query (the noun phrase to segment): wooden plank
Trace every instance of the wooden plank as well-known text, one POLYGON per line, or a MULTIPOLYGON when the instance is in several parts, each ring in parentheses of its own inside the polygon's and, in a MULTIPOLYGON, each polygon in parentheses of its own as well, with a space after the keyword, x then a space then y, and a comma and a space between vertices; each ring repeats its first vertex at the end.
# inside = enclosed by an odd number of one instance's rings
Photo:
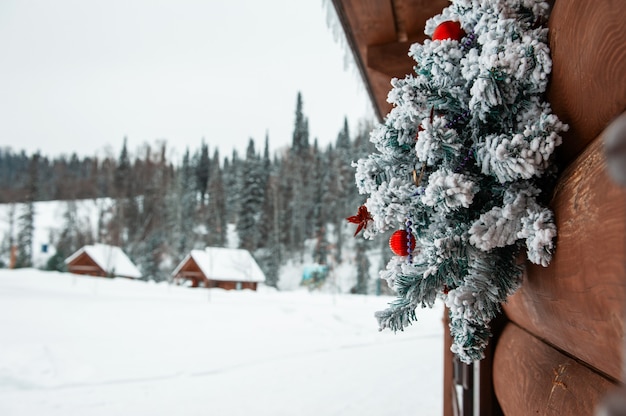
POLYGON ((528 264, 523 285, 503 308, 510 319, 530 332, 614 378, 619 379, 621 375, 624 328, 624 315, 626 311, 626 190, 615 185, 605 172, 605 158, 602 150, 603 138, 599 136, 563 174, 559 182, 551 205, 554 210, 559 234, 555 254, 548 268, 528 264))
POLYGON ((427 19, 440 12, 449 2, 444 0, 332 0, 362 76, 380 121, 393 107, 385 100, 391 87, 390 82, 392 77, 403 77, 413 71, 414 61, 407 56, 410 42, 423 38, 424 23, 427 19), (394 45, 400 42, 406 43, 406 47, 391 46, 392 51, 383 47, 377 50, 376 45, 394 45), (386 66, 381 53, 389 60, 386 66), (375 56, 370 59, 368 54, 372 50, 375 56), (403 65, 397 64, 404 61, 403 65))
POLYGON ((367 45, 389 43, 397 40, 392 6, 391 1, 369 0, 342 0, 343 7, 346 12, 352 33, 353 33, 360 49, 364 50, 367 45))
MULTIPOLYGON (((416 64, 415 60, 407 55, 412 42, 394 42, 385 44, 369 46, 367 50, 367 68, 374 70, 386 75, 390 79, 394 77, 399 78, 404 78, 407 74, 415 72, 412 70, 416 64)), ((390 83, 388 88, 390 90, 390 83)))
POLYGON ((541 341, 513 324, 508 324, 501 336, 495 352, 493 378, 496 395, 505 415, 510 416, 549 415, 575 415, 579 416, 593 415, 596 406, 608 392, 615 387, 614 383, 541 341))
POLYGON ((626 36, 624 25, 626 18, 626 0, 605 0, 599 1, 577 0, 560 0, 555 2, 549 21, 549 34, 553 65, 553 70, 547 96, 554 110, 562 120, 570 125, 570 130, 564 136, 564 144, 559 151, 564 161, 569 162, 587 146, 608 124, 613 118, 626 109, 626 36))
POLYGON ((442 321, 444 328, 444 340, 443 363, 443 416, 452 416, 459 413, 453 410, 456 406, 457 408, 456 401, 457 399, 454 393, 455 386, 453 376, 453 355, 450 349, 452 344, 452 339, 449 328, 449 316, 448 309, 445 307, 442 321))
POLYGON ((403 16, 407 33, 409 38, 417 36, 424 36, 424 27, 428 19, 440 13, 446 7, 450 5, 450 0, 402 0, 397 2, 401 4, 396 13, 404 15, 403 16))
POLYGON ((346 39, 351 49, 357 66, 362 77, 378 118, 381 122, 386 109, 381 109, 380 104, 381 85, 380 78, 387 81, 387 90, 389 85, 387 76, 367 69, 366 60, 367 46, 373 44, 382 44, 396 41, 395 25, 393 19, 393 12, 390 1, 370 0, 359 2, 352 0, 332 0, 335 10, 344 30, 346 39), (377 79, 372 79, 372 72, 377 79))

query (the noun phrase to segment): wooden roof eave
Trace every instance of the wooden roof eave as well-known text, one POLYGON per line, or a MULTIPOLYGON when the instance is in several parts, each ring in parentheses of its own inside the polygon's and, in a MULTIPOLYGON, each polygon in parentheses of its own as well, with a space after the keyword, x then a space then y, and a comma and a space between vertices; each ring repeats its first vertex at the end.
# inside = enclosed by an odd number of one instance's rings
POLYGON ((413 71, 415 63, 408 53, 411 43, 423 42, 426 37, 423 32, 426 20, 438 13, 449 4, 448 0, 331 0, 356 63, 377 116, 381 122, 392 107, 387 101, 391 78, 402 78, 413 71))
POLYGON ((340 23, 343 28, 344 33, 347 43, 351 50, 354 60, 365 86, 367 92, 373 105, 375 113, 379 121, 382 121, 382 116, 380 108, 377 104, 377 98, 371 86, 366 68, 359 50, 359 46, 356 40, 346 13, 345 9, 344 9, 342 0, 332 0, 333 5, 340 23))

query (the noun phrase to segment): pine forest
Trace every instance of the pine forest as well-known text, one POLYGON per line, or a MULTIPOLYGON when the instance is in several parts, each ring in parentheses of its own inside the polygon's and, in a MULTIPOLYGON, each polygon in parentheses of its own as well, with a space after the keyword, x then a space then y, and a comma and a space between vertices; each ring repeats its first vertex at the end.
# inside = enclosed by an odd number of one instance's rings
MULTIPOLYGON (((147 144, 133 156, 124 138, 119 155, 102 158, 71 156, 48 156, 37 153, 30 155, 7 148, 0 149, 0 204, 22 203, 1 221, 9 222, 9 231, 0 242, 0 258, 5 268, 11 246, 17 247, 16 267, 32 267, 33 202, 54 200, 65 201, 67 207, 63 218, 59 219, 59 232, 50 239, 56 250, 45 267, 49 270, 63 270, 65 258, 86 244, 103 243, 121 247, 138 265, 146 279, 160 281, 169 280, 172 269, 191 249, 226 245, 228 224, 233 224, 238 238, 238 246, 251 252, 265 273, 267 285, 277 287, 280 267, 289 259, 303 259, 306 241, 313 241, 309 254, 316 264, 341 263, 345 239, 355 230, 344 220, 364 201, 354 184, 354 170, 352 162, 373 152, 369 136, 373 124, 362 120, 356 134, 350 134, 347 119, 338 129, 336 140, 324 148, 309 137, 308 120, 303 110, 303 98, 299 93, 296 100, 295 119, 291 146, 270 155, 269 147, 271 138, 268 134, 261 142, 250 137, 245 154, 223 154, 223 144, 200 140, 198 149, 186 149, 180 160, 171 160, 166 141, 153 146, 147 144), (82 226, 77 217, 75 200, 101 198, 111 202, 98 211, 97 230, 82 226)), ((363 260, 366 248, 382 240, 355 242, 356 258, 363 260)), ((355 293, 366 293, 366 272, 361 266, 355 293)))

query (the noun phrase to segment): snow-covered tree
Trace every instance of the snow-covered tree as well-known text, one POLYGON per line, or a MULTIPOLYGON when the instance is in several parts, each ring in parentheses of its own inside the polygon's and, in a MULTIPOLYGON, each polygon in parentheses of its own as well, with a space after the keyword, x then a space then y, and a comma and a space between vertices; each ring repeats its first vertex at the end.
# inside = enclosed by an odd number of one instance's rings
POLYGON ((196 193, 195 176, 192 169, 189 150, 187 149, 183 156, 182 165, 178 170, 175 187, 177 196, 173 206, 177 212, 177 218, 175 230, 175 250, 180 261, 188 253, 190 249, 194 248, 195 238, 193 230, 195 224, 196 202, 196 193))
POLYGON ((242 180, 241 168, 243 164, 236 150, 233 150, 231 159, 226 158, 224 161, 223 174, 224 187, 226 194, 226 204, 227 222, 236 224, 241 204, 242 180))
POLYGON ((38 187, 38 169, 40 154, 37 153, 32 156, 29 167, 29 174, 27 184, 26 200, 18 217, 17 224, 18 228, 17 241, 17 255, 15 268, 27 267, 32 267, 33 263, 33 242, 35 226, 34 222, 35 218, 35 208, 34 203, 37 199, 38 187))
POLYGON ((453 0, 451 5, 426 23, 425 33, 432 38, 410 47, 410 54, 416 61, 414 74, 393 81, 388 99, 394 106, 383 124, 376 127, 370 137, 377 151, 357 162, 356 182, 360 193, 369 195, 365 205, 372 217, 364 234, 367 239, 388 230, 399 229, 406 231, 406 244, 380 274, 397 292, 398 300, 377 315, 381 329, 401 330, 416 319, 415 308, 430 306, 440 297, 449 307, 453 350, 465 363, 481 358, 490 335, 489 322, 499 312, 501 303, 521 285, 521 267, 517 262, 519 251, 525 249, 529 261, 546 266, 551 259, 556 231, 551 211, 543 205, 542 180, 553 173, 550 162, 555 149, 561 142, 560 133, 566 129, 543 99, 551 67, 545 24, 549 11, 549 3, 536 0, 453 0))
POLYGON ((370 277, 369 271, 370 263, 367 253, 368 244, 366 240, 358 240, 356 244, 356 258, 355 258, 357 269, 357 280, 356 284, 354 288, 354 292, 358 294, 367 294, 370 277))
POLYGON ((223 247, 226 243, 227 220, 225 200, 226 198, 224 190, 222 171, 220 165, 219 149, 215 149, 211 164, 211 169, 208 187, 208 192, 209 196, 207 221, 209 235, 208 236, 208 244, 211 246, 223 247))
POLYGON ((259 223, 265 190, 263 183, 264 175, 262 171, 262 163, 255 150, 254 140, 250 138, 242 171, 242 182, 244 191, 241 196, 241 202, 237 225, 240 247, 248 250, 252 252, 257 248, 259 236, 259 223))
POLYGON ((303 101, 301 92, 298 92, 296 101, 295 124, 292 139, 292 152, 298 155, 300 155, 307 152, 309 148, 309 136, 308 121, 303 112, 303 101))
POLYGON ((200 198, 201 205, 204 206, 206 201, 206 197, 210 171, 210 162, 208 145, 203 140, 201 146, 199 153, 196 154, 194 158, 195 182, 200 198))

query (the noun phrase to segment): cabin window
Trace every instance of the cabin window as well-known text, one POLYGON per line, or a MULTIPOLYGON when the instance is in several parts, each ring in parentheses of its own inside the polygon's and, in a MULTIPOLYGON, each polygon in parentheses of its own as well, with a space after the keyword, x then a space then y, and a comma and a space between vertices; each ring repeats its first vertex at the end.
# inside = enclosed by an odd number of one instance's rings
POLYGON ((236 290, 242 290, 242 283, 240 282, 236 282, 236 290))

